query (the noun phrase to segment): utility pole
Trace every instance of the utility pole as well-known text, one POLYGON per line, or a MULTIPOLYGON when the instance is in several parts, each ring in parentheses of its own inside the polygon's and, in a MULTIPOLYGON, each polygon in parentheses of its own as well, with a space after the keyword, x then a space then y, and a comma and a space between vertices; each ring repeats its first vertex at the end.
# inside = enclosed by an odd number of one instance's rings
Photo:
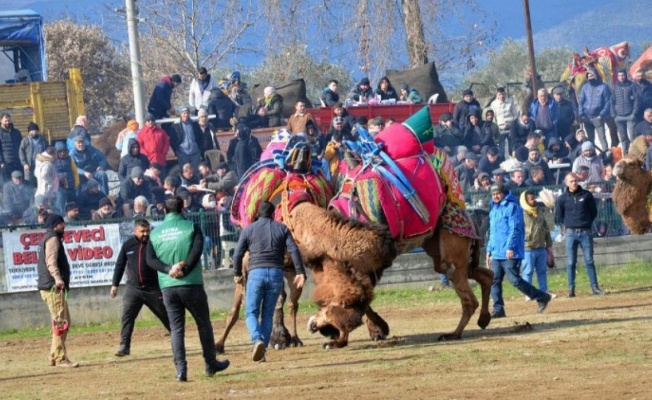
POLYGON ((131 70, 134 99, 135 115, 136 119, 141 126, 144 124, 145 110, 143 89, 142 82, 142 70, 141 66, 138 33, 138 21, 136 8, 135 4, 136 0, 125 0, 126 15, 128 31, 131 70))
POLYGON ((533 97, 536 99, 537 95, 537 74, 535 60, 533 40, 529 4, 529 0, 523 0, 525 16, 525 20, 526 30, 528 49, 530 69, 532 74, 531 79, 531 84, 533 97))

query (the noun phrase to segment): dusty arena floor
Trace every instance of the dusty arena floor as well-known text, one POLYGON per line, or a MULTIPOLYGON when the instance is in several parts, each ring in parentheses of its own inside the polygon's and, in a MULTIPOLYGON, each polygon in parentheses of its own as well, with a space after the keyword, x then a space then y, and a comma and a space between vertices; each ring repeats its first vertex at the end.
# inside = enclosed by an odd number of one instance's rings
MULTIPOLYGON (((438 334, 454 329, 458 321, 459 304, 449 295, 442 300, 443 292, 429 292, 427 299, 410 304, 410 300, 384 301, 380 294, 376 308, 391 325, 391 340, 377 343, 368 341, 365 328, 354 331, 349 347, 341 350, 322 350, 323 337, 309 336, 304 329, 308 314, 300 315, 301 333, 305 346, 281 351, 270 350, 266 363, 250 362, 250 347, 243 322, 239 322, 227 344, 227 357, 231 362, 230 369, 211 378, 204 377, 197 335, 193 324, 187 339, 189 354, 189 383, 175 383, 169 340, 161 327, 136 328, 130 357, 116 359, 113 354, 119 340, 117 331, 94 333, 71 333, 68 344, 70 358, 83 364, 78 370, 68 370, 46 366, 49 339, 45 333, 36 338, 0 339, 0 397, 16 399, 157 399, 174 398, 219 399, 239 398, 250 399, 542 399, 650 399, 650 378, 652 374, 652 286, 643 282, 636 287, 618 289, 603 297, 589 296, 585 287, 575 300, 561 297, 552 302, 544 315, 536 315, 536 304, 514 294, 506 300, 507 318, 492 321, 487 330, 481 331, 475 324, 476 315, 467 329, 464 340, 456 342, 437 342, 438 334)), ((213 321, 218 332, 223 321, 213 321)))

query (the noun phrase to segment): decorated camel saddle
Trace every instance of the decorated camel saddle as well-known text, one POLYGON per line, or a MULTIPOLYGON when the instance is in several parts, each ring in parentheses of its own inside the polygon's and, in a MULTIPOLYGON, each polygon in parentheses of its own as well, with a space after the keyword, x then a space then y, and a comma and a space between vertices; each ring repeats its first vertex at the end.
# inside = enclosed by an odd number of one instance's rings
POLYGON ((598 73, 601 81, 611 86, 617 81, 617 74, 619 69, 626 67, 626 60, 630 52, 630 46, 628 42, 622 42, 609 47, 604 46, 591 51, 584 47, 582 56, 576 52, 573 53, 573 58, 565 70, 562 74, 561 81, 570 81, 574 83, 576 92, 579 94, 582 86, 586 81, 586 72, 591 69, 598 73))
POLYGON ((343 215, 357 220, 387 225, 400 251, 407 251, 422 243, 423 239, 432 235, 438 223, 458 234, 472 238, 476 237, 474 226, 465 209, 461 186, 454 171, 454 167, 444 152, 434 147, 432 124, 427 106, 401 124, 394 124, 373 138, 363 129, 357 129, 361 139, 356 142, 343 142, 356 161, 357 165, 348 164, 338 192, 329 204, 329 208, 339 211, 343 215))
POLYGON ((282 214, 301 202, 306 201, 319 206, 325 208, 333 195, 333 190, 330 183, 321 171, 321 164, 312 153, 310 148, 302 137, 285 135, 281 132, 278 136, 271 141, 263 154, 260 161, 252 166, 241 179, 231 205, 231 221, 242 229, 255 221, 259 205, 264 201, 269 201, 277 205, 283 203, 283 207, 277 207, 275 219, 282 222, 282 214))

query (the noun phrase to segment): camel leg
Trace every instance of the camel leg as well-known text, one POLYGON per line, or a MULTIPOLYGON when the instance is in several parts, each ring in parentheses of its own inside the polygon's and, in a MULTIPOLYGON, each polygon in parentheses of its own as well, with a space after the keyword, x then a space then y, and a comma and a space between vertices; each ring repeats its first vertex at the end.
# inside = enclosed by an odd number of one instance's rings
POLYGON ((386 339, 389 334, 389 327, 386 321, 381 317, 369 306, 365 310, 366 323, 370 336, 371 340, 375 341, 382 340, 386 339))
POLYGON ((235 285, 232 305, 228 315, 226 319, 226 325, 222 335, 215 344, 216 351, 220 354, 223 354, 225 351, 225 342, 231 330, 238 320, 239 316, 240 309, 244 298, 244 283, 240 283, 235 285))
POLYGON ((293 268, 290 272, 286 270, 285 277, 290 290, 288 302, 288 311, 290 319, 289 327, 290 339, 290 345, 294 347, 303 346, 303 342, 298 338, 297 321, 297 317, 299 305, 299 300, 302 294, 302 288, 298 288, 294 282, 294 278, 296 277, 296 272, 293 268))
POLYGON ((491 284, 493 280, 493 271, 487 268, 481 267, 476 267, 471 273, 471 278, 475 280, 481 286, 481 295, 482 293, 480 314, 478 320, 478 325, 481 329, 485 329, 489 324, 491 320, 491 315, 489 309, 489 303, 491 284))
POLYGON ((284 324, 284 313, 283 309, 287 296, 288 295, 284 287, 280 295, 279 295, 274 313, 273 322, 273 327, 270 338, 270 345, 277 350, 285 349, 289 345, 290 339, 290 334, 284 324))

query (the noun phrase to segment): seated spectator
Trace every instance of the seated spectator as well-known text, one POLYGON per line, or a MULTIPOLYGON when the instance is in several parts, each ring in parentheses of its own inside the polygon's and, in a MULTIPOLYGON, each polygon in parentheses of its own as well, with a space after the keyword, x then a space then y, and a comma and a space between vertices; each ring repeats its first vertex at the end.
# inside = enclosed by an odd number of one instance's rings
POLYGON ((379 96, 381 101, 393 99, 394 100, 398 100, 398 95, 396 91, 389 80, 386 76, 381 78, 375 91, 375 95, 378 99, 379 96))
POLYGON ((489 108, 485 111, 484 116, 484 120, 482 123, 482 128, 483 146, 485 146, 492 141, 493 146, 497 146, 500 142, 500 131, 498 125, 494 121, 495 115, 493 110, 489 108))
POLYGON ((535 128, 534 121, 532 121, 528 113, 523 113, 520 117, 513 121, 510 130, 510 147, 509 152, 511 155, 513 151, 522 146, 526 143, 528 135, 534 132, 535 128))
POLYGON ((604 175, 603 180, 607 182, 615 183, 616 179, 616 178, 613 174, 613 166, 610 164, 605 164, 604 167, 604 175))
POLYGON ((542 168, 544 175, 543 184, 546 185, 552 184, 554 182, 554 178, 547 163, 544 162, 542 158, 538 147, 532 147, 529 151, 527 160, 523 164, 524 171, 526 174, 531 176, 530 171, 529 173, 530 168, 538 166, 542 168))
POLYGON ((165 198, 176 196, 177 194, 178 187, 176 185, 176 177, 169 176, 165 178, 163 185, 165 198))
POLYGON ((455 168, 456 173, 464 193, 470 192, 474 186, 475 175, 478 158, 476 154, 472 152, 467 152, 464 163, 462 163, 455 168))
POLYGON ((295 108, 295 112, 288 120, 287 125, 287 129, 291 134, 306 133, 306 125, 309 120, 315 122, 314 118, 312 114, 306 111, 306 103, 300 100, 296 103, 295 108))
POLYGON ((413 88, 408 86, 406 82, 400 85, 400 95, 399 100, 411 104, 422 104, 423 100, 420 94, 417 90, 413 88))
POLYGON ((80 217, 80 211, 78 205, 74 202, 70 202, 65 205, 65 210, 64 221, 67 223, 71 223, 76 222, 81 220, 80 217))
POLYGON ((544 161, 557 164, 566 162, 566 163, 570 161, 568 157, 568 149, 562 146, 561 142, 556 138, 552 138, 549 143, 547 149, 543 155, 544 161))
POLYGON ((264 89, 264 99, 259 99, 257 113, 262 119, 262 126, 271 127, 281 126, 282 122, 283 98, 277 93, 275 87, 269 86, 264 89))
POLYGON ((573 162, 582 152, 581 147, 583 143, 589 141, 588 137, 585 131, 581 128, 576 131, 574 136, 575 138, 574 144, 570 150, 569 149, 570 155, 569 153, 570 158, 573 162))
POLYGON ((144 174, 145 178, 149 179, 153 187, 153 188, 158 187, 162 187, 161 175, 162 169, 160 165, 156 163, 152 163, 149 167, 144 174))
POLYGON ((114 206, 110 199, 104 196, 99 202, 99 208, 92 213, 91 220, 100 220, 116 218, 117 216, 115 211, 114 206))
POLYGON ((541 165, 537 165, 529 167, 529 178, 525 182, 526 187, 531 187, 544 186, 550 184, 546 182, 545 177, 544 171, 541 165))
POLYGON ((22 138, 19 148, 19 153, 18 153, 20 162, 23 166, 24 179, 27 181, 33 181, 32 177, 34 173, 36 162, 36 156, 42 153, 46 149, 47 145, 43 136, 40 132, 38 125, 34 122, 30 122, 27 129, 28 135, 22 138))
POLYGON ((356 123, 354 116, 348 113, 348 112, 344 107, 342 103, 336 103, 333 107, 333 113, 334 117, 341 117, 343 120, 343 128, 347 129, 350 131, 356 123))
POLYGON ((93 146, 87 146, 83 135, 78 135, 74 140, 74 144, 75 148, 71 151, 70 156, 74 161, 78 171, 82 185, 89 180, 94 179, 99 183, 101 191, 106 195, 108 192, 108 178, 106 172, 108 165, 105 156, 93 146))
POLYGON ((477 172, 474 187, 475 192, 476 191, 489 191, 492 184, 488 173, 484 172, 477 172))
POLYGON ((193 167, 189 162, 183 165, 181 172, 175 177, 174 185, 177 189, 176 193, 178 196, 180 191, 186 191, 192 194, 194 198, 195 204, 198 204, 201 198, 202 192, 200 192, 199 187, 200 181, 199 177, 195 175, 193 167))
POLYGON ((333 118, 329 132, 327 134, 327 139, 330 140, 337 136, 340 142, 343 140, 353 140, 353 136, 349 127, 345 123, 344 118, 337 116, 333 118))
POLYGON ((38 219, 39 214, 45 213, 49 213, 49 205, 46 198, 41 195, 36 195, 34 198, 33 205, 29 205, 24 211, 21 217, 21 223, 25 225, 34 225, 39 224, 38 219))
POLYGON ((328 140, 327 135, 323 135, 319 130, 316 124, 312 121, 308 121, 306 128, 306 133, 305 138, 313 153, 315 155, 321 160, 323 157, 323 153, 327 144, 328 140))
POLYGON ((643 162, 645 162, 648 151, 652 142, 652 129, 644 131, 642 135, 635 138, 630 145, 629 154, 633 155, 643 162))
POLYGON ((464 138, 464 134, 454 123, 452 119, 452 115, 449 111, 440 116, 439 124, 434 128, 434 140, 435 144, 438 148, 442 149, 451 157, 455 156, 458 146, 463 145, 464 138))
POLYGON ((200 181, 213 174, 210 168, 205 162, 201 162, 197 167, 199 173, 198 177, 200 181))
POLYGON ((580 166, 576 172, 578 183, 582 188, 588 190, 589 188, 589 179, 590 171, 589 167, 588 167, 584 165, 580 166))
POLYGON ((322 106, 329 107, 333 106, 339 102, 339 94, 337 93, 339 84, 337 80, 330 80, 327 87, 323 90, 320 99, 322 106))
POLYGON ((211 89, 207 109, 207 115, 215 115, 216 117, 209 122, 214 132, 220 130, 229 130, 231 127, 231 119, 234 117, 236 109, 236 105, 229 96, 222 91, 219 87, 211 89))
POLYGON ((132 139, 136 141, 138 132, 139 126, 138 122, 134 120, 129 120, 127 123, 127 127, 121 131, 118 135, 116 142, 116 147, 121 153, 121 158, 128 154, 130 149, 128 145, 132 139))
POLYGON ((143 196, 151 199, 152 193, 149 180, 144 178, 144 171, 139 167, 134 167, 131 171, 130 178, 125 180, 121 183, 119 195, 120 201, 118 204, 123 204, 127 202, 132 201, 139 196, 143 196))
POLYGON ((510 180, 508 184, 510 189, 511 190, 524 188, 528 187, 526 182, 524 170, 520 169, 516 169, 510 172, 510 180))
POLYGON ((77 199, 77 203, 79 207, 80 215, 80 219, 85 220, 91 220, 92 212, 98 209, 100 200, 101 200, 107 196, 99 190, 99 183, 93 179, 89 179, 85 188, 80 193, 77 199))
MULTIPOLYGON (((50 203, 56 206, 56 201, 59 189, 59 181, 54 163, 55 151, 54 147, 48 146, 43 152, 36 155, 34 175, 36 179, 37 185, 36 193, 44 196, 48 201, 50 203)), ((62 213, 64 210, 56 209, 56 213, 62 213)))
POLYGON ((539 134, 535 132, 528 134, 526 142, 524 144, 517 147, 514 152, 514 155, 517 160, 521 162, 525 162, 528 159, 530 150, 538 147, 540 142, 540 138, 541 138, 539 134))
POLYGON ((493 171, 492 172, 492 179, 494 184, 506 184, 508 183, 505 178, 505 176, 506 172, 501 168, 499 168, 493 171))
POLYGON ((370 99, 374 98, 374 93, 371 87, 369 78, 365 77, 361 79, 358 85, 356 85, 349 93, 347 97, 357 103, 367 103, 370 99))
MULTIPOLYGON (((479 114, 473 113, 468 115, 468 121, 465 128, 464 135, 464 139, 463 144, 471 151, 480 154, 483 146, 483 142, 482 131, 481 126, 482 122, 480 119, 479 114)), ((492 144, 488 142, 487 146, 491 146, 492 144)))
POLYGON ((67 149, 71 154, 75 148, 75 142, 78 136, 82 136, 84 142, 87 147, 91 145, 91 139, 90 135, 87 130, 88 126, 88 119, 83 115, 77 117, 75 124, 68 135, 66 142, 67 149))
POLYGON ((10 218, 16 222, 20 219, 34 198, 34 190, 33 186, 26 184, 23 178, 23 173, 19 171, 13 171, 11 174, 11 180, 3 185, 3 205, 5 212, 10 213, 10 218))
POLYGON ((494 146, 488 149, 485 155, 480 158, 477 169, 482 172, 490 174, 496 169, 500 168, 500 164, 505 160, 499 153, 499 149, 494 146))
POLYGON ((146 197, 141 195, 136 197, 133 201, 133 213, 132 217, 137 218, 143 218, 148 216, 149 201, 146 197))
POLYGON ((576 158, 573 164, 573 172, 577 174, 580 170, 580 167, 584 166, 589 169, 589 175, 587 179, 587 183, 596 182, 600 182, 604 174, 602 159, 596 156, 595 148, 591 142, 587 141, 581 145, 582 154, 576 158))
POLYGON ((451 158, 451 160, 452 164, 456 167, 464 162, 469 151, 466 146, 461 145, 457 147, 457 151, 455 157, 451 158))
POLYGON ((262 154, 262 149, 258 141, 258 139, 251 135, 251 130, 246 124, 239 123, 236 128, 236 132, 237 142, 234 148, 234 153, 232 158, 228 158, 235 164, 237 175, 241 178, 249 168, 255 163, 259 161, 262 154))
POLYGON ((368 123, 368 128, 369 134, 373 137, 375 137, 378 133, 384 129, 384 121, 382 117, 378 116, 374 118, 368 123))
POLYGON ((126 181, 131 175, 132 168, 138 167, 144 170, 149 169, 149 161, 145 155, 141 154, 140 149, 140 145, 135 139, 131 139, 128 146, 129 150, 128 154, 122 157, 119 164, 118 173, 121 182, 126 181))
POLYGON ((59 187, 57 195, 55 208, 58 210, 65 208, 65 203, 75 201, 77 197, 77 191, 80 186, 80 181, 76 165, 69 155, 68 150, 64 142, 56 142, 55 144, 56 158, 54 164, 59 182, 59 187))
POLYGON ((229 170, 228 163, 223 162, 216 165, 216 173, 205 178, 200 183, 201 186, 208 189, 216 192, 216 198, 219 199, 226 196, 233 196, 238 182, 238 178, 235 172, 229 170))
POLYGON ((200 208, 194 201, 192 194, 186 190, 182 189, 178 191, 178 196, 183 200, 184 206, 183 210, 185 214, 199 212, 200 208))
POLYGON ((637 123, 634 128, 634 138, 641 136, 648 132, 652 131, 652 108, 649 108, 644 111, 643 116, 643 120, 637 123))

